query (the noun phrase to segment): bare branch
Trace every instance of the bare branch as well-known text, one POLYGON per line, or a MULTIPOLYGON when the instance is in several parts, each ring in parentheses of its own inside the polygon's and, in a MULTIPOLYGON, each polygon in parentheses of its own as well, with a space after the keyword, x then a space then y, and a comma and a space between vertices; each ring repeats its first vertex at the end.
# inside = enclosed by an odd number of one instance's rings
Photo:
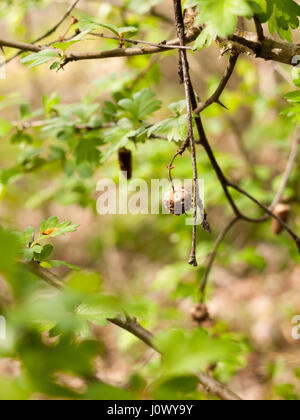
MULTIPOLYGON (((73 3, 72 3, 66 12, 58 22, 50 29, 44 34, 39 37, 30 44, 34 45, 48 37, 54 33, 64 22, 70 15, 79 2, 81 0, 77 0, 73 3)), ((6 61, 6 65, 7 64, 16 58, 22 53, 20 51, 12 57, 6 61)))
MULTIPOLYGON (((154 335, 139 324, 136 319, 129 318, 129 316, 123 319, 120 315, 119 317, 106 319, 111 323, 129 332, 138 338, 154 350, 159 353, 159 351, 154 344, 154 335)), ((205 373, 202 372, 198 374, 199 382, 203 385, 208 392, 223 400, 241 400, 239 397, 223 385, 205 373)), ((44 269, 37 263, 32 262, 25 264, 25 268, 30 270, 35 275, 56 288, 60 289, 64 288, 64 284, 50 270, 44 269)))
POLYGON ((264 36, 264 31, 261 23, 258 16, 256 14, 253 19, 254 19, 254 21, 256 29, 258 41, 262 43, 263 42, 265 37, 264 36))
MULTIPOLYGON (((246 191, 240 187, 228 181, 228 186, 231 187, 242 194, 247 197, 266 212, 269 216, 278 221, 278 222, 289 234, 295 242, 298 248, 299 254, 300 252, 300 239, 292 229, 281 219, 275 214, 265 205, 251 195, 246 191)), ((259 223, 262 222, 262 219, 252 219, 246 216, 240 214, 240 217, 245 220, 251 222, 255 223, 259 223)))
POLYGON ((166 45, 168 41, 166 41, 159 43, 155 43, 142 40, 138 40, 131 38, 121 38, 116 36, 112 36, 106 35, 102 33, 97 33, 93 32, 89 34, 91 35, 105 39, 109 39, 118 41, 122 40, 124 42, 130 43, 135 45, 142 44, 150 46, 152 46, 164 49, 164 48, 168 50, 172 49, 176 49, 193 50, 193 48, 188 46, 174 45, 166 45))
POLYGON ((238 59, 239 54, 234 51, 232 51, 230 55, 229 63, 223 76, 220 82, 218 87, 212 96, 204 103, 200 103, 199 105, 194 111, 195 114, 201 113, 201 112, 214 103, 220 103, 220 97, 226 87, 229 80, 233 73, 236 64, 238 59))
POLYGON ((215 380, 215 379, 208 375, 203 373, 199 373, 198 376, 199 381, 206 389, 211 394, 216 396, 222 400, 235 401, 241 401, 242 399, 227 388, 222 384, 221 384, 215 380))
POLYGON ((38 38, 31 43, 34 44, 35 44, 39 42, 53 34, 64 22, 70 15, 79 2, 81 0, 77 0, 73 3, 72 3, 66 12, 62 17, 57 23, 56 25, 55 25, 43 35, 38 38))
POLYGON ((153 343, 154 337, 154 335, 149 331, 144 328, 138 323, 136 319, 124 319, 121 317, 118 317, 114 318, 109 318, 108 321, 117 326, 129 332, 138 338, 142 341, 147 345, 157 351, 158 351, 156 348, 153 343))
MULTIPOLYGON (((193 172, 194 192, 193 206, 194 210, 194 218, 192 240, 192 248, 189 260, 189 264, 194 266, 198 265, 196 257, 196 244, 197 222, 199 196, 198 185, 198 174, 195 141, 193 131, 193 105, 191 93, 193 89, 190 76, 186 50, 179 50, 180 63, 180 67, 182 70, 185 93, 187 103, 188 119, 188 140, 191 147, 193 172)), ((180 45, 184 46, 185 41, 184 32, 184 22, 182 12, 181 0, 173 0, 177 33, 180 45)))
MULTIPOLYGON (((200 297, 200 301, 204 302, 203 301, 205 297, 205 291, 208 281, 211 270, 216 258, 218 250, 221 244, 225 238, 228 233, 239 220, 244 220, 249 221, 242 214, 238 215, 226 225, 224 229, 220 234, 216 242, 212 251, 208 257, 208 263, 206 267, 205 273, 200 286, 199 293, 200 297)), ((297 126, 295 133, 293 137, 290 155, 284 172, 282 181, 271 206, 269 208, 270 211, 275 210, 274 209, 281 199, 288 182, 291 173, 298 153, 298 148, 300 140, 299 135, 299 127, 297 126)), ((270 218, 271 214, 272 213, 268 213, 261 218, 256 220, 252 220, 252 222, 262 223, 270 218)), ((296 242, 299 247, 299 242, 296 241, 296 242)), ((249 199, 251 197, 248 195, 249 199)))
POLYGON ((35 46, 31 44, 22 43, 13 41, 11 41, 0 39, 0 46, 5 47, 7 47, 21 50, 22 51, 40 52, 40 51, 44 49, 46 47, 36 46, 35 46))
MULTIPOLYGON (((266 37, 262 43, 258 42, 256 33, 237 30, 235 34, 227 39, 219 39, 218 42, 225 45, 230 49, 235 48, 240 53, 252 54, 263 59, 290 65, 296 65, 295 57, 300 55, 300 45, 296 44, 278 41, 266 37), (258 53, 259 48, 262 50, 258 53)), ((104 59, 114 57, 128 57, 161 53, 170 50, 179 45, 179 39, 175 39, 167 42, 164 46, 151 46, 136 48, 120 48, 107 51, 97 52, 88 52, 66 53, 66 62, 95 59, 104 59)), ((17 43, 0 39, 0 46, 6 46, 24 51, 32 51, 37 52, 45 48, 45 46, 36 48, 31 44, 17 43)), ((196 28, 185 37, 185 44, 190 43, 194 41, 202 31, 202 28, 196 28)))

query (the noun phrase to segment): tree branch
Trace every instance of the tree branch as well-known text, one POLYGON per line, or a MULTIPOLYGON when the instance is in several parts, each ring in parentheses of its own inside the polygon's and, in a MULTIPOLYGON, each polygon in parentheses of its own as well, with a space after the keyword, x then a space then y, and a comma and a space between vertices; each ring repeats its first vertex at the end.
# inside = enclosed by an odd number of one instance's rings
MULTIPOLYGON (((185 94, 187 103, 188 121, 188 138, 191 148, 193 172, 194 194, 193 204, 194 212, 193 232, 192 237, 192 248, 189 260, 189 264, 194 266, 198 265, 196 257, 196 244, 197 222, 198 206, 199 200, 198 179, 198 175, 195 140, 193 130, 193 106, 191 92, 193 90, 189 70, 189 66, 187 58, 187 54, 185 50, 179 50, 180 64, 180 68, 182 68, 184 86, 185 88, 185 94)), ((180 46, 184 46, 185 40, 184 22, 182 12, 181 0, 173 0, 177 35, 179 39, 180 46)))
POLYGON ((256 30, 258 41, 262 43, 263 42, 265 37, 264 36, 264 31, 262 25, 258 16, 256 15, 254 15, 254 21, 256 29, 256 30))
MULTIPOLYGON (((216 258, 218 250, 221 244, 225 238, 228 233, 238 221, 243 219, 243 216, 238 215, 232 220, 228 223, 218 237, 216 242, 212 251, 208 257, 208 263, 206 267, 205 273, 200 286, 199 291, 200 301, 203 302, 205 297, 205 292, 211 270, 216 258)), ((299 127, 297 126, 295 133, 292 140, 291 150, 287 164, 284 172, 282 181, 273 201, 269 209, 272 211, 280 201, 286 187, 295 162, 298 152, 298 148, 300 140, 299 135, 299 127)), ((270 214, 268 213, 264 216, 256 221, 260 223, 266 221, 270 218, 270 214)))
MULTIPOLYGON (((154 335, 139 324, 136 319, 128 318, 130 317, 123 318, 121 316, 113 318, 106 319, 111 323, 129 332, 138 338, 147 345, 157 352, 160 353, 154 344, 154 335)), ((200 372, 198 375, 199 382, 212 394, 223 400, 230 400, 235 401, 242 399, 239 397, 223 385, 205 373, 200 372)), ((24 264, 25 268, 32 272, 36 276, 40 278, 56 288, 61 289, 65 287, 64 283, 54 274, 49 270, 43 268, 38 264, 34 262, 24 264)))
POLYGON ((226 87, 229 80, 233 73, 236 64, 238 59, 239 54, 234 51, 232 51, 230 55, 229 63, 223 76, 220 82, 218 87, 211 97, 204 103, 199 104, 199 105, 194 111, 195 114, 201 113, 201 112, 214 103, 219 103, 220 105, 220 97, 226 87))
POLYGON ((154 335, 149 331, 144 328, 138 323, 136 319, 124 319, 121 317, 117 317, 115 318, 111 318, 107 319, 109 322, 127 331, 135 336, 145 343, 147 345, 152 348, 156 351, 158 351, 154 345, 153 343, 154 337, 154 335))
MULTIPOLYGON (((264 210, 267 214, 278 222, 287 232, 295 242, 297 246, 299 252, 300 254, 300 239, 293 230, 289 227, 287 223, 285 222, 268 208, 268 207, 251 195, 246 191, 240 187, 228 181, 228 186, 234 188, 234 189, 250 199, 252 201, 258 206, 264 210)), ((255 223, 259 223, 265 220, 265 218, 263 219, 252 219, 246 216, 242 215, 240 215, 241 218, 249 222, 255 223)))
MULTIPOLYGON (((44 34, 39 37, 30 44, 34 45, 48 37, 54 33, 64 22, 70 15, 79 2, 81 0, 76 0, 76 1, 72 3, 60 20, 51 28, 44 34)), ((19 56, 22 52, 20 50, 19 52, 9 59, 7 60, 5 64, 7 64, 19 56)))
MULTIPOLYGON (((235 48, 238 53, 250 53, 260 58, 294 66, 298 64, 297 58, 300 54, 300 45, 286 42, 278 41, 265 37, 262 43, 258 42, 256 33, 237 30, 234 35, 226 39, 219 39, 218 42, 225 45, 230 49, 235 48)), ((97 52, 88 52, 66 53, 66 62, 96 59, 103 59, 115 57, 128 57, 161 53, 170 50, 179 45, 179 39, 175 39, 167 42, 164 46, 151 46, 136 48, 120 48, 107 51, 97 52)), ((14 48, 23 51, 29 51, 38 52, 46 47, 35 47, 31 44, 19 43, 0 39, 0 46, 4 46, 14 48)), ((202 31, 202 28, 196 28, 185 37, 185 44, 190 43, 194 41, 202 31)))
POLYGON ((235 401, 241 401, 242 399, 222 384, 216 381, 215 379, 208 375, 203 373, 199 373, 198 376, 199 381, 206 389, 211 394, 216 396, 222 400, 235 401))
POLYGON ((146 45, 160 48, 169 50, 172 49, 180 49, 189 50, 193 51, 193 48, 188 46, 182 45, 169 45, 171 44, 166 45, 166 41, 159 43, 155 43, 142 40, 139 40, 131 38, 121 38, 116 36, 112 36, 106 35, 102 33, 91 32, 90 35, 101 38, 105 39, 109 39, 118 41, 122 40, 124 42, 130 43, 135 45, 142 44, 146 45))

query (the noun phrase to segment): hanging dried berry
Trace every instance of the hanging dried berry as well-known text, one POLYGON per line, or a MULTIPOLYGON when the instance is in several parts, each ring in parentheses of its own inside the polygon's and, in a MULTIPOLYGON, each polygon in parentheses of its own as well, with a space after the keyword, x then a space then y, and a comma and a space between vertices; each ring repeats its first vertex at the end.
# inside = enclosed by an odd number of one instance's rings
POLYGON ((128 180, 132 178, 132 152, 124 147, 119 149, 118 154, 120 169, 125 175, 125 176, 128 180))
POLYGON ((195 305, 194 305, 191 310, 191 316, 193 320, 199 324, 200 324, 209 319, 209 313, 207 308, 204 303, 199 303, 195 305))
MULTIPOLYGON (((274 214, 284 221, 286 223, 288 222, 291 210, 291 206, 287 204, 279 203, 277 205, 274 210, 274 214)), ((282 225, 275 219, 273 219, 272 222, 272 231, 274 235, 279 235, 283 230, 284 229, 282 225)))
POLYGON ((164 194, 163 199, 163 203, 165 208, 173 214, 178 216, 184 214, 189 211, 192 207, 193 202, 191 194, 182 187, 178 187, 171 188, 164 194))

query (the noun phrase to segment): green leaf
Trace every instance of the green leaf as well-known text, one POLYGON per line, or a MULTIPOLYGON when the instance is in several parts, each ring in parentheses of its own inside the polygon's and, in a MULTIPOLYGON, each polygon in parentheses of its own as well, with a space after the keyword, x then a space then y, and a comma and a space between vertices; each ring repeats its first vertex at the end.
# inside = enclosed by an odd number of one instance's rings
POLYGON ((64 54, 69 47, 83 40, 83 39, 87 34, 91 32, 91 29, 87 29, 76 36, 70 40, 69 41, 65 41, 52 44, 53 47, 56 48, 60 49, 63 53, 64 54))
POLYGON ((23 246, 27 246, 33 241, 34 235, 34 228, 31 226, 30 226, 26 228, 21 237, 21 243, 23 246))
POLYGON ((73 226, 71 222, 66 222, 60 223, 58 222, 58 218, 55 216, 50 216, 49 219, 42 221, 40 225, 40 235, 38 241, 40 241, 44 239, 51 238, 67 234, 68 233, 76 231, 80 225, 74 225, 73 226))
POLYGON ((55 108, 61 101, 61 97, 60 93, 54 92, 49 96, 45 95, 43 96, 42 101, 43 107, 46 114, 50 114, 51 111, 55 109, 55 108))
POLYGON ((185 110, 187 105, 186 104, 186 100, 182 100, 177 102, 176 102, 169 105, 168 107, 176 116, 180 116, 184 110, 185 110))
POLYGON ((98 166, 100 159, 100 152, 97 148, 101 142, 99 138, 95 137, 87 137, 79 140, 78 144, 74 152, 74 155, 76 159, 76 164, 80 164, 84 162, 88 162, 94 166, 98 166))
POLYGON ((41 52, 31 54, 21 59, 21 62, 24 64, 31 63, 29 67, 31 68, 34 67, 44 64, 55 58, 56 58, 60 57, 59 53, 57 50, 51 49, 47 49, 40 51, 41 52))
POLYGON ((22 105, 21 103, 20 110, 20 116, 22 120, 28 118, 31 114, 30 107, 28 103, 23 103, 22 105))
POLYGON ((300 103, 300 90, 295 91, 291 92, 286 95, 285 94, 285 98, 290 102, 295 103, 300 103))
POLYGON ((202 30, 202 31, 195 41, 193 47, 196 50, 200 50, 204 48, 205 47, 209 47, 217 37, 217 32, 215 28, 209 25, 202 30))
POLYGON ((118 27, 112 24, 101 23, 93 21, 90 21, 90 23, 94 25, 99 26, 108 30, 118 37, 122 34, 129 33, 134 33, 138 31, 138 28, 136 27, 130 26, 122 27, 118 27))
POLYGON ((184 100, 169 105, 168 107, 175 115, 152 126, 148 131, 147 135, 150 137, 154 134, 159 135, 166 138, 170 141, 176 141, 174 142, 184 141, 187 135, 188 128, 187 125, 187 114, 180 115, 186 107, 186 101, 184 100))
POLYGON ((124 400, 135 400, 136 398, 134 394, 125 389, 119 388, 108 384, 102 383, 95 383, 89 385, 84 397, 85 400, 99 400, 109 400, 113 401, 124 400))
POLYGON ((148 137, 151 137, 152 134, 156 134, 166 138, 170 141, 176 141, 174 142, 184 141, 187 135, 188 128, 187 127, 187 115, 183 115, 179 117, 171 117, 152 126, 148 131, 148 137))
POLYGON ((123 99, 118 103, 121 108, 128 112, 129 116, 133 118, 136 121, 141 121, 145 117, 160 109, 161 107, 161 101, 152 99, 156 96, 149 88, 146 88, 135 94, 132 99, 123 99))
POLYGON ((130 137, 133 137, 136 131, 133 129, 133 125, 131 121, 126 118, 122 118, 124 119, 119 120, 116 126, 111 129, 106 131, 105 134, 106 141, 111 142, 111 144, 102 155, 100 163, 104 163, 108 159, 116 152, 117 152, 119 148, 127 146, 130 137))
POLYGON ((297 29, 299 26, 300 6, 293 0, 272 0, 267 2, 271 12, 271 16, 268 22, 270 32, 273 34, 277 32, 281 38, 286 40, 292 43, 291 29, 297 29))
POLYGON ((196 24, 199 25, 205 24, 209 28, 206 33, 206 38, 208 33, 211 35, 216 34, 222 37, 226 37, 233 34, 237 25, 237 16, 253 16, 253 11, 246 0, 217 0, 219 1, 211 0, 187 0, 184 7, 186 8, 197 7, 198 14, 196 18, 196 24))
POLYGON ((97 325, 107 325, 108 322, 107 319, 116 317, 120 312, 120 302, 118 298, 114 296, 106 295, 101 294, 90 299, 87 299, 86 301, 79 305, 76 312, 78 316, 87 321, 93 322, 97 325))
POLYGON ((199 385, 199 379, 195 376, 192 375, 188 376, 177 376, 171 377, 168 375, 167 377, 155 384, 154 391, 153 389, 152 395, 154 399, 161 400, 180 400, 195 399, 193 398, 196 394, 196 391, 199 385))
POLYGON ((36 252, 37 251, 33 251, 35 252, 34 257, 37 261, 41 262, 48 259, 52 253, 54 249, 53 245, 49 244, 44 245, 41 250, 37 255, 36 252))
POLYGON ((23 366, 30 378, 35 390, 50 396, 73 397, 79 396, 66 386, 58 384, 56 377, 57 372, 66 372, 84 377, 93 374, 93 361, 100 349, 98 343, 86 340, 80 342, 73 339, 72 335, 62 335, 56 345, 51 346, 44 344, 40 337, 40 334, 28 330, 23 336, 22 340, 18 344, 18 354, 21 358, 23 366))
POLYGON ((203 370, 208 364, 226 361, 231 361, 239 365, 238 356, 242 350, 239 345, 227 339, 213 338, 203 329, 198 328, 194 330, 179 330, 165 331, 158 334, 155 339, 155 344, 164 356, 163 359, 164 371, 171 375, 174 374, 196 374, 199 370, 203 370))
POLYGON ((33 140, 31 136, 27 134, 22 131, 17 131, 17 133, 16 133, 12 136, 10 140, 12 144, 22 144, 22 143, 26 144, 30 144, 34 141, 33 140))

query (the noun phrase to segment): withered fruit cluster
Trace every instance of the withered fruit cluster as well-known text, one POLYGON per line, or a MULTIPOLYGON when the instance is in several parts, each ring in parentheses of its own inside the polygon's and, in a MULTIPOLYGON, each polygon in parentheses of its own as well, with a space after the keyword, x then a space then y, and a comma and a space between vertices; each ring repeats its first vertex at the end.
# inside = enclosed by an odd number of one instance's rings
POLYGON ((175 186, 168 189, 165 193, 163 197, 163 204, 165 208, 173 214, 179 216, 188 212, 192 208, 193 202, 191 193, 184 189, 184 187, 179 186, 175 186))
POLYGON ((120 148, 118 152, 118 156, 120 169, 124 174, 125 176, 129 181, 132 177, 132 154, 131 150, 127 149, 124 147, 122 148, 120 148))

